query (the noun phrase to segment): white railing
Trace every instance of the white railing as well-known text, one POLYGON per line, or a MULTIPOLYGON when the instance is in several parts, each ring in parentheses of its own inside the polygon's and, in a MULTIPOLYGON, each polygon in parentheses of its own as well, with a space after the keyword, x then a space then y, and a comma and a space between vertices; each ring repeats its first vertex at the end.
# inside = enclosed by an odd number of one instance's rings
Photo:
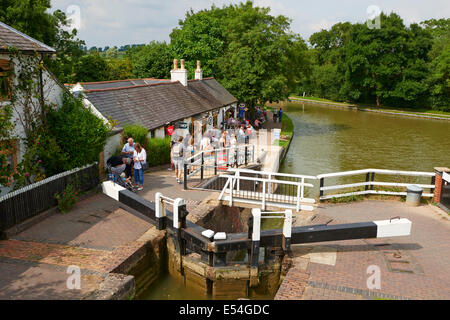
MULTIPOLYGON (((375 177, 375 174, 388 175, 394 175, 416 177, 424 177, 433 178, 436 173, 428 172, 406 171, 375 169, 362 169, 364 170, 359 170, 331 173, 318 175, 317 178, 320 179, 320 200, 324 200, 357 195, 380 194, 385 195, 396 195, 405 196, 407 192, 399 192, 388 190, 374 190, 374 186, 397 187, 406 187, 414 185, 426 189, 434 189, 435 187, 434 183, 428 184, 408 183, 386 182, 374 181, 375 177), (325 186, 325 179, 330 178, 343 177, 347 176, 360 175, 362 174, 366 174, 366 180, 362 182, 329 186, 325 186), (345 189, 348 188, 355 188, 358 187, 365 187, 365 190, 359 191, 335 194, 328 195, 324 195, 325 191, 345 189)), ((422 197, 433 197, 434 193, 423 193, 422 197)))
POLYGON ((227 168, 233 165, 238 166, 256 162, 255 145, 238 145, 232 147, 207 150, 203 150, 193 156, 185 159, 185 169, 186 174, 185 179, 186 180, 200 174, 200 179, 203 181, 205 169, 214 169, 213 175, 217 175, 217 168, 227 168), (192 171, 189 169, 194 168, 192 171))
POLYGON ((210 157, 213 155, 211 154, 220 153, 224 153, 228 155, 234 155, 233 151, 234 152, 238 152, 237 153, 238 156, 245 157, 245 153, 239 153, 239 151, 243 150, 252 151, 246 154, 251 158, 254 158, 255 152, 255 145, 245 144, 247 145, 238 145, 230 147, 207 150, 203 150, 185 160, 188 164, 192 163, 192 159, 194 164, 199 164, 199 160, 200 162, 203 154, 204 159, 205 158, 210 157))
POLYGON ((305 197, 305 187, 313 188, 314 184, 305 182, 306 179, 316 180, 315 176, 297 175, 259 171, 244 169, 233 169, 228 169, 236 174, 232 175, 224 174, 219 177, 228 179, 223 189, 219 196, 219 200, 228 200, 231 207, 233 205, 233 201, 254 204, 261 204, 262 211, 269 205, 278 207, 296 209, 296 211, 305 210, 313 210, 314 199, 305 197), (242 183, 246 181, 252 183, 255 187, 253 191, 242 188, 242 183), (267 175, 268 178, 241 176, 242 173, 258 175, 267 175), (284 178, 288 177, 292 179, 296 179, 296 181, 290 181, 279 179, 275 179, 275 177, 284 178), (284 192, 277 192, 277 190, 284 190, 284 192), (260 189, 256 191, 256 185, 260 189))

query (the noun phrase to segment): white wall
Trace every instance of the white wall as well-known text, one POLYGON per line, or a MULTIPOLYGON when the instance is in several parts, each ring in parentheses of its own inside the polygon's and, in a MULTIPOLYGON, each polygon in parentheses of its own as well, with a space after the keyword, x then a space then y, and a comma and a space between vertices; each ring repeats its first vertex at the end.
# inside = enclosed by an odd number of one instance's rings
POLYGON ((165 136, 165 132, 164 127, 162 127, 155 130, 155 137, 160 138, 164 138, 165 136))
POLYGON ((106 142, 104 149, 104 165, 106 169, 106 162, 115 152, 119 147, 122 148, 123 146, 121 145, 122 131, 118 131, 116 134, 109 136, 106 142))
MULTIPOLYGON (((45 70, 43 72, 44 98, 47 102, 59 107, 62 105, 62 95, 64 90, 59 83, 54 80, 50 73, 45 70)), ((15 105, 18 107, 13 110, 12 122, 15 123, 14 134, 16 137, 20 138, 20 142, 18 144, 18 148, 17 159, 18 163, 21 162, 26 150, 22 139, 25 138, 25 134, 24 129, 20 120, 20 115, 23 114, 23 109, 19 108, 20 103, 15 105)), ((12 63, 16 76, 20 73, 21 67, 19 62, 17 58, 13 58, 12 63)), ((10 60, 10 56, 6 54, 0 54, 0 59, 10 60)), ((4 105, 9 104, 9 101, 2 101, 1 104, 4 105)), ((14 79, 13 86, 17 84, 17 79, 14 79)), ((35 59, 37 58, 31 57, 29 59, 35 59)), ((37 78, 36 81, 40 81, 37 78)))

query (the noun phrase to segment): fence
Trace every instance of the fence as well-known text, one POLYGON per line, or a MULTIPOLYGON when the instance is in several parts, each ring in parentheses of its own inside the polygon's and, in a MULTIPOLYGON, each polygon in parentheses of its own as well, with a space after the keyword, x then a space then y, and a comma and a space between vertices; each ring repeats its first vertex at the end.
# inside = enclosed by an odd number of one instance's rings
POLYGON ((0 198, 0 232, 12 227, 58 204, 54 195, 63 191, 68 184, 76 182, 80 188, 80 191, 86 191, 91 189, 99 184, 99 174, 98 163, 64 172, 43 180, 10 193, 0 198))
POLYGON ((231 167, 237 167, 251 163, 256 162, 255 149, 255 145, 239 145, 233 147, 202 151, 195 155, 185 160, 184 167, 184 189, 188 189, 188 183, 191 182, 199 184, 205 180, 212 178, 223 172, 227 171, 231 167))
POLYGON ((377 169, 366 169, 362 170, 349 171, 317 175, 317 178, 320 179, 320 200, 324 200, 343 197, 362 195, 376 194, 387 195, 406 196, 406 191, 399 191, 400 188, 405 188, 412 185, 415 185, 425 189, 429 189, 431 193, 423 193, 422 197, 433 197, 434 195, 432 191, 435 187, 434 181, 435 173, 429 172, 403 171, 378 169, 377 169), (375 174, 387 176, 407 176, 417 178, 426 178, 431 179, 431 184, 409 183, 397 182, 375 181, 375 174), (328 186, 325 186, 325 179, 330 178, 356 176, 360 176, 365 174, 365 182, 360 182, 352 183, 328 186), (324 195, 325 191, 355 188, 360 188, 364 186, 364 190, 336 194, 324 195))
POLYGON ((254 204, 260 204, 263 210, 268 206, 274 206, 293 209, 297 211, 304 210, 313 210, 314 199, 305 197, 305 187, 314 188, 313 184, 304 182, 307 180, 316 180, 316 176, 299 175, 259 171, 244 169, 229 169, 231 174, 219 176, 227 180, 219 197, 219 200, 225 200, 229 202, 232 207, 233 201, 254 204))

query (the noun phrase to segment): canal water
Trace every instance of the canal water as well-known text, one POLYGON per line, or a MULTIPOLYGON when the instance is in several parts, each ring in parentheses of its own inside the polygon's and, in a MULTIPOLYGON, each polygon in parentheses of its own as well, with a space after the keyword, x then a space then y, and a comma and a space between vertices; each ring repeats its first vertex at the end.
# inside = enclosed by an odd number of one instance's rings
POLYGON ((434 172, 433 167, 450 165, 450 121, 442 120, 434 120, 344 109, 315 104, 285 103, 282 107, 292 120, 294 124, 294 136, 288 153, 280 171, 286 173, 304 174, 311 175, 369 168, 384 169, 434 172))

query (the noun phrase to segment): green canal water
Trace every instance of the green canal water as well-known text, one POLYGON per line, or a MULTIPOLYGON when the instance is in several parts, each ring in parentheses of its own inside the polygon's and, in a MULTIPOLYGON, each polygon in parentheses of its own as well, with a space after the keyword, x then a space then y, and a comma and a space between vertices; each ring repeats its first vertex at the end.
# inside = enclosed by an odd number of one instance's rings
POLYGON ((314 104, 286 103, 282 107, 292 120, 294 124, 294 136, 288 153, 280 171, 286 173, 304 174, 311 175, 369 168, 384 169, 434 172, 433 167, 450 165, 450 121, 425 119, 369 112, 356 111, 314 104))

